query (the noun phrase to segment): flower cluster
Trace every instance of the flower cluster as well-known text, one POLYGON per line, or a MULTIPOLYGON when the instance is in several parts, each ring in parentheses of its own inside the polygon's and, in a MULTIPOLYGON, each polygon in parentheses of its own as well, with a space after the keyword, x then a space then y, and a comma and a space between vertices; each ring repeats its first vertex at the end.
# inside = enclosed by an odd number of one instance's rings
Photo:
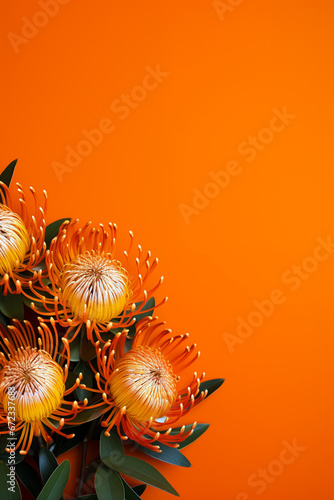
MULTIPOLYGON (((95 491, 99 499, 103 494, 98 479, 102 467, 116 471, 113 481, 118 481, 124 491, 130 488, 123 478, 122 473, 129 475, 129 469, 121 466, 128 458, 122 443, 126 441, 139 450, 163 460, 169 448, 167 461, 179 464, 181 453, 175 448, 186 446, 204 431, 194 423, 173 428, 196 405, 221 385, 222 379, 203 382, 204 376, 188 370, 200 354, 195 344, 189 345, 189 335, 174 335, 152 312, 165 302, 165 297, 156 305, 154 296, 164 280, 155 274, 158 261, 136 244, 130 230, 128 248, 119 249, 116 224, 93 226, 91 222, 81 225, 78 220, 62 219, 46 226, 46 192, 39 197, 31 187, 29 200, 21 185, 17 184, 19 199, 13 202, 9 188, 16 163, 12 162, 0 176, 0 438, 13 436, 14 446, 5 445, 3 451, 23 457, 28 453, 36 454, 35 441, 56 467, 60 469, 54 456, 62 452, 64 442, 73 441, 73 448, 83 440, 83 467, 77 490, 79 496, 85 484, 85 448, 88 441, 96 439, 96 430, 101 426, 100 459, 95 477, 95 491), (122 450, 122 461, 113 460, 113 454, 102 451, 108 448, 122 450)), ((173 493, 177 493, 153 466, 145 463, 159 479, 152 485, 173 493)), ((139 461, 132 476, 143 481, 141 459, 131 458, 139 461)), ((131 492, 137 495, 135 487, 131 492)))

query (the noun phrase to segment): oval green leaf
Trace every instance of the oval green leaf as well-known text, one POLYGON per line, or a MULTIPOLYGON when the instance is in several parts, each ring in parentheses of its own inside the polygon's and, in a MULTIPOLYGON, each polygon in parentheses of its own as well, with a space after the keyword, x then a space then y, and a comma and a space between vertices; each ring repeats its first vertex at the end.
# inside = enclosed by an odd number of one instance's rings
POLYGON ((0 311, 0 322, 3 326, 7 327, 10 322, 6 316, 0 311))
POLYGON ((6 434, 0 434, 0 454, 4 453, 6 448, 8 444, 8 435, 6 434))
POLYGON ((70 342, 69 341, 70 355, 70 360, 76 362, 80 361, 80 342, 81 344, 80 334, 78 334, 74 340, 70 342))
POLYGON ((76 373, 74 373, 71 371, 69 371, 67 377, 66 381, 65 382, 65 389, 68 390, 75 385, 77 378, 78 378, 76 373))
POLYGON ((19 479, 26 488, 33 494, 35 498, 38 496, 43 486, 41 482, 40 478, 35 468, 26 462, 24 460, 15 466, 15 471, 19 479))
POLYGON ((191 463, 189 461, 178 449, 159 443, 160 448, 162 452, 156 452, 150 449, 143 446, 138 446, 139 450, 147 455, 163 462, 180 466, 185 467, 191 467, 191 463))
POLYGON ((7 295, 0 295, 0 309, 2 313, 6 316, 10 318, 14 318, 22 321, 24 318, 24 307, 22 297, 20 294, 13 294, 7 293, 7 295))
POLYGON ((72 219, 68 218, 63 218, 55 221, 51 223, 46 227, 45 234, 45 241, 48 249, 50 246, 51 242, 53 238, 57 236, 61 225, 66 221, 70 221, 72 219))
MULTIPOLYGON (((197 424, 192 434, 187 438, 183 441, 179 443, 179 448, 177 449, 181 449, 184 448, 196 440, 208 429, 209 425, 210 424, 197 424)), ((180 432, 181 428, 177 428, 179 429, 174 429, 171 433, 172 435, 177 433, 180 432)), ((185 432, 189 431, 191 429, 192 425, 186 425, 185 428, 185 432)))
POLYGON ((125 496, 124 487, 121 479, 118 473, 102 464, 101 464, 98 469, 96 473, 94 483, 98 499, 101 500, 125 500, 125 496))
POLYGON ((124 456, 121 461, 114 462, 108 457, 102 460, 107 466, 121 473, 131 477, 139 481, 163 490, 176 496, 180 496, 177 492, 158 470, 149 464, 142 460, 131 456, 124 456))
POLYGON ((119 462, 124 456, 124 449, 122 441, 117 433, 111 432, 110 437, 106 437, 103 430, 100 437, 100 456, 101 460, 108 457, 111 461, 115 462, 119 462))
POLYGON ((40 449, 39 454, 39 468, 42 479, 44 484, 45 484, 51 475, 58 466, 58 462, 56 458, 50 450, 44 446, 43 445, 40 449))
POLYGON ((208 392, 207 396, 205 397, 208 397, 213 393, 224 383, 225 379, 214 379, 206 381, 205 381, 200 384, 199 391, 200 391, 197 397, 199 397, 201 392, 207 390, 208 392))
POLYGON ((38 495, 37 500, 59 500, 65 488, 69 478, 70 472, 70 463, 68 460, 64 460, 51 475, 47 481, 40 494, 38 495))
MULTIPOLYGON (((123 483, 125 492, 125 496, 126 500, 138 500, 141 498, 134 489, 130 487, 126 481, 122 478, 123 483)), ((139 485, 144 487, 145 490, 146 486, 146 485, 139 485)))
POLYGON ((134 313, 135 319, 136 317, 136 322, 147 316, 152 316, 154 311, 155 305, 155 298, 151 297, 144 305, 141 309, 142 302, 136 303, 137 307, 134 313), (140 309, 140 307, 142 312, 138 312, 138 314, 136 314, 136 310, 140 309))
POLYGON ((15 167, 17 163, 17 161, 19 160, 15 159, 6 167, 0 175, 0 181, 4 183, 7 187, 9 187, 14 173, 15 167))
MULTIPOLYGON (((95 408, 93 408, 85 409, 77 414, 76 417, 71 420, 71 422, 76 423, 84 423, 92 421, 101 416, 103 412, 108 407, 107 403, 102 405, 95 408)), ((88 405, 95 403, 98 398, 93 397, 90 401, 89 399, 88 405)))

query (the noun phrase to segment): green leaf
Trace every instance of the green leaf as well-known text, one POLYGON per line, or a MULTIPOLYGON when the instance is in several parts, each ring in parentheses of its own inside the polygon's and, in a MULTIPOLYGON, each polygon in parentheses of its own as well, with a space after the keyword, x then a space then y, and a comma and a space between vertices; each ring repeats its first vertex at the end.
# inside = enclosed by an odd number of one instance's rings
POLYGON ((40 494, 38 495, 37 500, 59 500, 65 488, 69 478, 71 465, 70 467, 70 461, 66 460, 61 463, 51 475, 47 481, 40 494))
MULTIPOLYGON (((154 311, 155 305, 155 298, 151 297, 143 306, 143 312, 135 313, 141 308, 142 302, 136 303, 136 308, 132 316, 135 318, 135 323, 127 327, 128 333, 128 337, 131 338, 135 337, 136 329, 135 324, 144 317, 148 316, 152 316, 154 311)), ((115 334, 123 330, 123 328, 119 328, 115 327, 109 331, 115 334)), ((107 341, 110 337, 110 333, 108 332, 109 336, 102 334, 103 341, 107 341)), ((114 325, 118 325, 119 319, 114 319, 113 321, 114 325)), ((126 315, 124 319, 129 320, 129 316, 126 315)), ((127 315, 128 314, 131 311, 127 311, 127 315)))
POLYGON ((200 396, 200 392, 203 391, 208 390, 208 393, 206 397, 208 397, 213 393, 224 383, 225 379, 214 379, 206 381, 205 381, 200 384, 199 393, 197 396, 198 397, 200 396))
POLYGON ((98 469, 96 473, 94 482, 97 495, 99 500, 125 500, 125 496, 124 487, 121 479, 119 475, 113 470, 101 464, 98 469))
POLYGON ((76 417, 71 421, 74 423, 84 423, 89 422, 96 419, 97 418, 102 415, 103 411, 107 406, 108 405, 102 405, 98 407, 90 409, 83 410, 82 412, 78 413, 76 417))
MULTIPOLYGON (((209 425, 210 424, 197 424, 192 434, 187 438, 183 441, 179 443, 179 448, 177 449, 181 449, 184 448, 196 440, 208 429, 209 425)), ((169 434, 173 435, 176 434, 180 432, 181 428, 176 428, 178 429, 173 429, 173 431, 169 434)), ((189 431, 191 429, 192 425, 186 425, 185 428, 185 432, 189 431)))
POLYGON ((12 294, 8 293, 7 295, 0 295, 0 309, 3 314, 8 317, 17 319, 23 321, 24 317, 24 307, 21 294, 12 294))
POLYGON ((78 334, 74 340, 70 342, 69 341, 70 355, 70 360, 76 362, 80 361, 80 342, 81 344, 80 334, 78 334))
POLYGON ((156 298, 152 297, 144 304, 143 308, 143 312, 138 312, 140 313, 136 314, 136 310, 138 310, 142 304, 142 302, 136 303, 137 307, 134 313, 135 319, 136 317, 136 322, 147 316, 152 316, 154 311, 155 305, 155 299, 156 298))
POLYGON ((137 493, 137 495, 141 496, 144 492, 145 491, 147 486, 145 484, 141 484, 141 485, 134 486, 132 489, 137 493))
MULTIPOLYGON (((136 492, 133 487, 132 489, 127 482, 122 478, 123 483, 125 492, 125 496, 126 500, 139 500, 141 497, 136 492)), ((139 485, 144 487, 144 491, 146 487, 146 485, 139 485)))
POLYGON ((0 322, 3 326, 7 327, 10 322, 4 314, 0 311, 0 322))
POLYGON ((35 498, 39 495, 43 485, 42 484, 39 476, 35 468, 26 462, 24 460, 15 466, 15 471, 19 479, 26 488, 33 494, 35 498))
POLYGON ((71 388, 76 383, 76 379, 78 378, 76 373, 74 373, 71 371, 69 371, 67 377, 65 384, 65 389, 67 390, 71 388))
POLYGON ((145 483, 168 492, 176 496, 180 496, 177 492, 158 470, 149 464, 142 460, 131 456, 124 456, 121 461, 114 462, 108 457, 102 460, 107 466, 121 473, 145 483))
POLYGON ((112 461, 118 463, 124 456, 124 449, 122 441, 117 433, 112 432, 109 437, 105 436, 104 431, 102 431, 100 437, 100 456, 101 460, 108 457, 112 461))
POLYGON ((53 453, 47 448, 43 445, 40 449, 39 456, 39 468, 42 479, 44 484, 45 484, 51 475, 58 466, 59 465, 57 460, 53 453))
MULTIPOLYGON (((82 383, 84 384, 88 387, 92 387, 93 383, 93 374, 91 370, 87 364, 83 361, 81 359, 74 369, 74 373, 78 374, 78 376, 81 372, 83 376, 82 383)), ((76 392, 79 401, 83 401, 86 397, 88 399, 91 397, 92 393, 91 391, 78 388, 77 387, 76 392)))
POLYGON ((178 449, 159 443, 161 451, 160 453, 152 450, 143 446, 138 446, 139 450, 149 456, 161 461, 172 464, 184 467, 191 467, 191 463, 189 461, 178 449))
MULTIPOLYGON (((25 456, 20 454, 18 449, 15 452, 15 457, 13 457, 14 462, 13 463, 12 465, 16 465, 24 461, 25 456)), ((5 461, 3 462, 7 463, 9 453, 5 452, 2 454, 0 454, 0 461, 5 461)))
MULTIPOLYGON (((100 417, 105 409, 108 408, 108 404, 104 404, 95 408, 91 408, 85 409, 78 413, 75 418, 72 419, 71 422, 76 424, 89 422, 96 419, 96 418, 100 417)), ((96 397, 95 394, 88 402, 88 406, 95 403, 100 400, 102 401, 102 399, 97 393, 96 397)))
POLYGON ((46 228, 45 233, 45 240, 47 247, 49 249, 52 239, 58 235, 59 229, 62 224, 66 221, 70 221, 72 219, 68 218, 62 218, 49 224, 46 228))
POLYGON ((13 488, 13 491, 9 490, 6 486, 9 478, 6 474, 10 474, 10 470, 6 464, 4 462, 0 461, 0 474, 1 496, 1 500, 21 500, 21 493, 19 487, 15 478, 15 475, 13 480, 15 483, 13 486, 9 483, 9 487, 13 488))
POLYGON ((7 187, 9 187, 13 176, 16 164, 18 160, 16 159, 15 159, 6 167, 0 175, 0 181, 4 183, 7 187))
MULTIPOLYGON (((8 443, 8 437, 10 437, 6 434, 0 434, 0 452, 1 454, 4 453, 8 443)), ((8 456, 10 455, 8 454, 7 454, 8 456)))

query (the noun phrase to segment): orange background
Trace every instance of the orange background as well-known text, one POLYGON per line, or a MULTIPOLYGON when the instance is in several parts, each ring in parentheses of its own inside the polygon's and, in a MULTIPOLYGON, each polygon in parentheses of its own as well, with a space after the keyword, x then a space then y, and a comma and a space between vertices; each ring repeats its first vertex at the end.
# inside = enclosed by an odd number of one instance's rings
MULTIPOLYGON (((206 371, 207 378, 226 377, 224 387, 194 410, 187 420, 212 423, 205 436, 184 451, 192 463, 191 470, 155 463, 184 499, 262 500, 333 500, 333 283, 334 255, 316 249, 320 238, 334 237, 332 144, 333 120, 333 3, 329 0, 296 1, 268 0, 224 1, 219 14, 212 1, 200 0, 90 1, 64 0, 54 16, 36 14, 43 10, 37 1, 1 0, 1 76, 1 161, 3 169, 13 158, 19 157, 15 180, 49 192, 48 221, 67 216, 98 222, 116 221, 123 235, 132 228, 138 241, 160 258, 160 273, 166 277, 163 290, 171 299, 158 313, 174 331, 189 332, 203 353, 197 367, 206 371), (103 118, 109 118, 115 127, 77 166, 62 174, 62 182, 55 176, 54 161, 66 165, 66 147, 75 148, 85 137, 82 131, 96 129, 103 118), (243 340, 236 332, 239 317, 246 319, 256 308, 253 302, 268 299, 276 288, 286 300, 243 340), (210 172, 224 171, 232 160, 238 161, 238 171, 225 187, 210 186, 210 172), (280 459, 285 442, 295 442, 303 449, 292 463, 281 466, 275 460, 280 459), (263 492, 247 481, 269 467, 272 472, 263 492), (145 79, 151 90, 138 90, 148 72, 147 66, 165 73, 154 89, 154 79, 145 79), (114 112, 123 94, 132 94, 132 109, 114 112), (293 266, 302 264, 313 271, 292 282, 293 266), (282 130, 273 110, 284 111, 290 115, 282 130), (199 210, 196 189, 211 195, 199 210), (258 137, 256 150, 245 152, 251 137, 258 137), (194 209, 188 218, 181 214, 182 204, 194 209), (41 27, 24 28, 29 20, 41 27), (315 251, 322 261, 309 259, 315 251)), ((148 500, 172 497, 149 486, 143 497, 148 500)))

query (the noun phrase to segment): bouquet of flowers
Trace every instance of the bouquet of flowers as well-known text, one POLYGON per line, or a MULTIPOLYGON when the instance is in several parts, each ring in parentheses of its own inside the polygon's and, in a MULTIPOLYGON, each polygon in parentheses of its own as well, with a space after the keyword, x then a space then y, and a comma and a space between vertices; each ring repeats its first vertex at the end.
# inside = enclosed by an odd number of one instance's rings
POLYGON ((38 195, 32 187, 28 193, 17 183, 18 201, 13 200, 10 185, 16 164, 14 160, 0 175, 0 472, 1 499, 22 499, 27 489, 37 500, 58 500, 62 498, 70 475, 70 462, 64 459, 59 466, 57 457, 77 446, 81 453, 81 471, 77 481, 77 499, 132 500, 140 498, 148 484, 177 496, 177 492, 158 470, 145 460, 145 456, 187 468, 190 464, 180 450, 194 441, 208 428, 208 424, 179 425, 179 420, 223 384, 223 379, 203 381, 204 376, 188 370, 200 355, 195 344, 189 344, 189 334, 174 334, 153 312, 167 300, 156 304, 154 297, 163 280, 156 277, 157 259, 137 245, 130 230, 128 248, 118 249, 116 224, 94 228, 89 222, 82 226, 78 220, 60 219, 46 226, 47 194, 38 195), (99 442, 98 457, 89 464, 87 458, 87 448, 90 442, 99 442), (130 478, 140 483, 133 487, 130 478))

